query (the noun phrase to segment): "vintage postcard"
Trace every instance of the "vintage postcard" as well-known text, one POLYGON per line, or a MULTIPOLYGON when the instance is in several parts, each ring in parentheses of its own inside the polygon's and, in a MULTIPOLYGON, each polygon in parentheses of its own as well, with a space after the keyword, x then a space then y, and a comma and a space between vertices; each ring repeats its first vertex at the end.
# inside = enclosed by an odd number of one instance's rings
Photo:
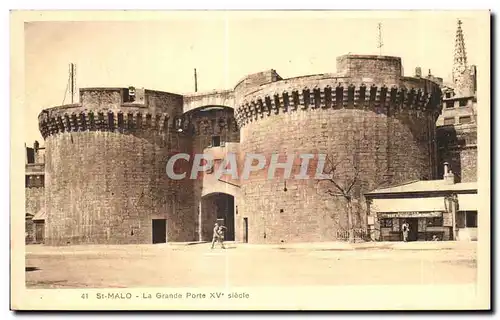
POLYGON ((11 16, 12 151, 11 198, 11 308, 17 310, 490 310, 490 11, 280 11, 12 11, 11 16))

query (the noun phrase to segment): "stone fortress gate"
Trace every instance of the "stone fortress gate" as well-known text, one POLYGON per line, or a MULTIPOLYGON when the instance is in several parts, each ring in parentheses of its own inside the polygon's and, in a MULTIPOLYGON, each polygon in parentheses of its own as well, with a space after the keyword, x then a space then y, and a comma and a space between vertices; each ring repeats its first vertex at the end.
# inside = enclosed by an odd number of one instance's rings
MULTIPOLYGON (((400 58, 383 56, 346 55, 337 58, 337 74, 323 74, 283 79, 273 70, 248 75, 231 90, 183 95, 141 89, 105 88, 86 88, 80 90, 80 103, 45 109, 39 116, 40 130, 46 143, 46 244, 55 245, 90 243, 151 243, 179 241, 210 241, 213 223, 218 220, 227 225, 226 239, 254 243, 336 241, 348 227, 348 205, 352 207, 352 227, 366 229, 366 205, 363 194, 380 186, 420 179, 434 179, 437 173, 435 122, 441 111, 441 92, 439 84, 429 79, 404 77, 400 58), (328 154, 327 164, 335 164, 334 180, 340 186, 352 185, 350 191, 351 201, 328 193, 335 188, 330 181, 286 179, 277 171, 275 179, 267 180, 267 170, 253 172, 249 179, 217 178, 210 169, 195 179, 171 180, 164 170, 168 159, 177 152, 192 154, 212 154, 216 169, 228 153, 237 153, 240 167, 244 156, 249 153, 264 154, 268 160, 274 152, 280 155, 280 162, 286 162, 286 154, 328 154)), ((193 163, 181 162, 186 169, 193 163)))

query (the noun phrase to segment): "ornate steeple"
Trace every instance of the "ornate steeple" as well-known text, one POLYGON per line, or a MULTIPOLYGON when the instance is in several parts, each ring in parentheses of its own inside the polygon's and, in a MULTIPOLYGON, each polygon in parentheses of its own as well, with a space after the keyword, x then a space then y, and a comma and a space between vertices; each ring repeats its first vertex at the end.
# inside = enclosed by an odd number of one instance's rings
POLYGON ((462 24, 461 20, 458 20, 458 25, 456 33, 455 42, 454 56, 453 73, 453 80, 455 83, 460 76, 467 68, 467 60, 465 44, 463 33, 461 26, 462 24))
POLYGON ((454 54, 454 58, 452 79, 455 86, 455 95, 467 96, 473 94, 473 83, 470 70, 467 64, 467 58, 464 37, 461 25, 462 25, 462 21, 458 19, 458 24, 456 33, 454 54))

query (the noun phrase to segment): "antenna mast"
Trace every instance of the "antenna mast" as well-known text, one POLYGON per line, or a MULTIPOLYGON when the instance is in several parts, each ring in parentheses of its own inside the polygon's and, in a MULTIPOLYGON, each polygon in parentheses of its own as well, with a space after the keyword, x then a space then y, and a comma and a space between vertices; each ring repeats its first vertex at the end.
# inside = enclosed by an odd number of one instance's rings
POLYGON ((197 72, 195 67, 194 72, 194 76, 195 88, 195 92, 197 92, 197 72))
POLYGON ((382 48, 384 44, 383 45, 382 30, 382 24, 380 23, 378 23, 378 33, 377 44, 377 48, 379 48, 379 55, 382 55, 382 48))

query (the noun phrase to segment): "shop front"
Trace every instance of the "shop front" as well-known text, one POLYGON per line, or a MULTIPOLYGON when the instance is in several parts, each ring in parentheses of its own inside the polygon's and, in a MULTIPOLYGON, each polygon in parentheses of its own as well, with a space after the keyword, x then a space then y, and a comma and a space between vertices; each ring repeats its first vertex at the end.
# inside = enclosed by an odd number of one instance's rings
POLYGON ((380 241, 403 241, 402 225, 406 222, 409 226, 408 241, 434 241, 462 240, 471 241, 477 240, 478 207, 477 187, 476 183, 457 183, 445 179, 437 180, 417 181, 381 189, 374 190, 364 195, 368 204, 367 208, 368 226, 373 240, 380 241))
POLYGON ((421 241, 444 240, 450 240, 451 228, 444 226, 443 215, 443 211, 405 211, 401 212, 377 212, 378 223, 380 227, 380 241, 403 241, 403 236, 402 225, 406 222, 409 226, 408 241, 421 241))

